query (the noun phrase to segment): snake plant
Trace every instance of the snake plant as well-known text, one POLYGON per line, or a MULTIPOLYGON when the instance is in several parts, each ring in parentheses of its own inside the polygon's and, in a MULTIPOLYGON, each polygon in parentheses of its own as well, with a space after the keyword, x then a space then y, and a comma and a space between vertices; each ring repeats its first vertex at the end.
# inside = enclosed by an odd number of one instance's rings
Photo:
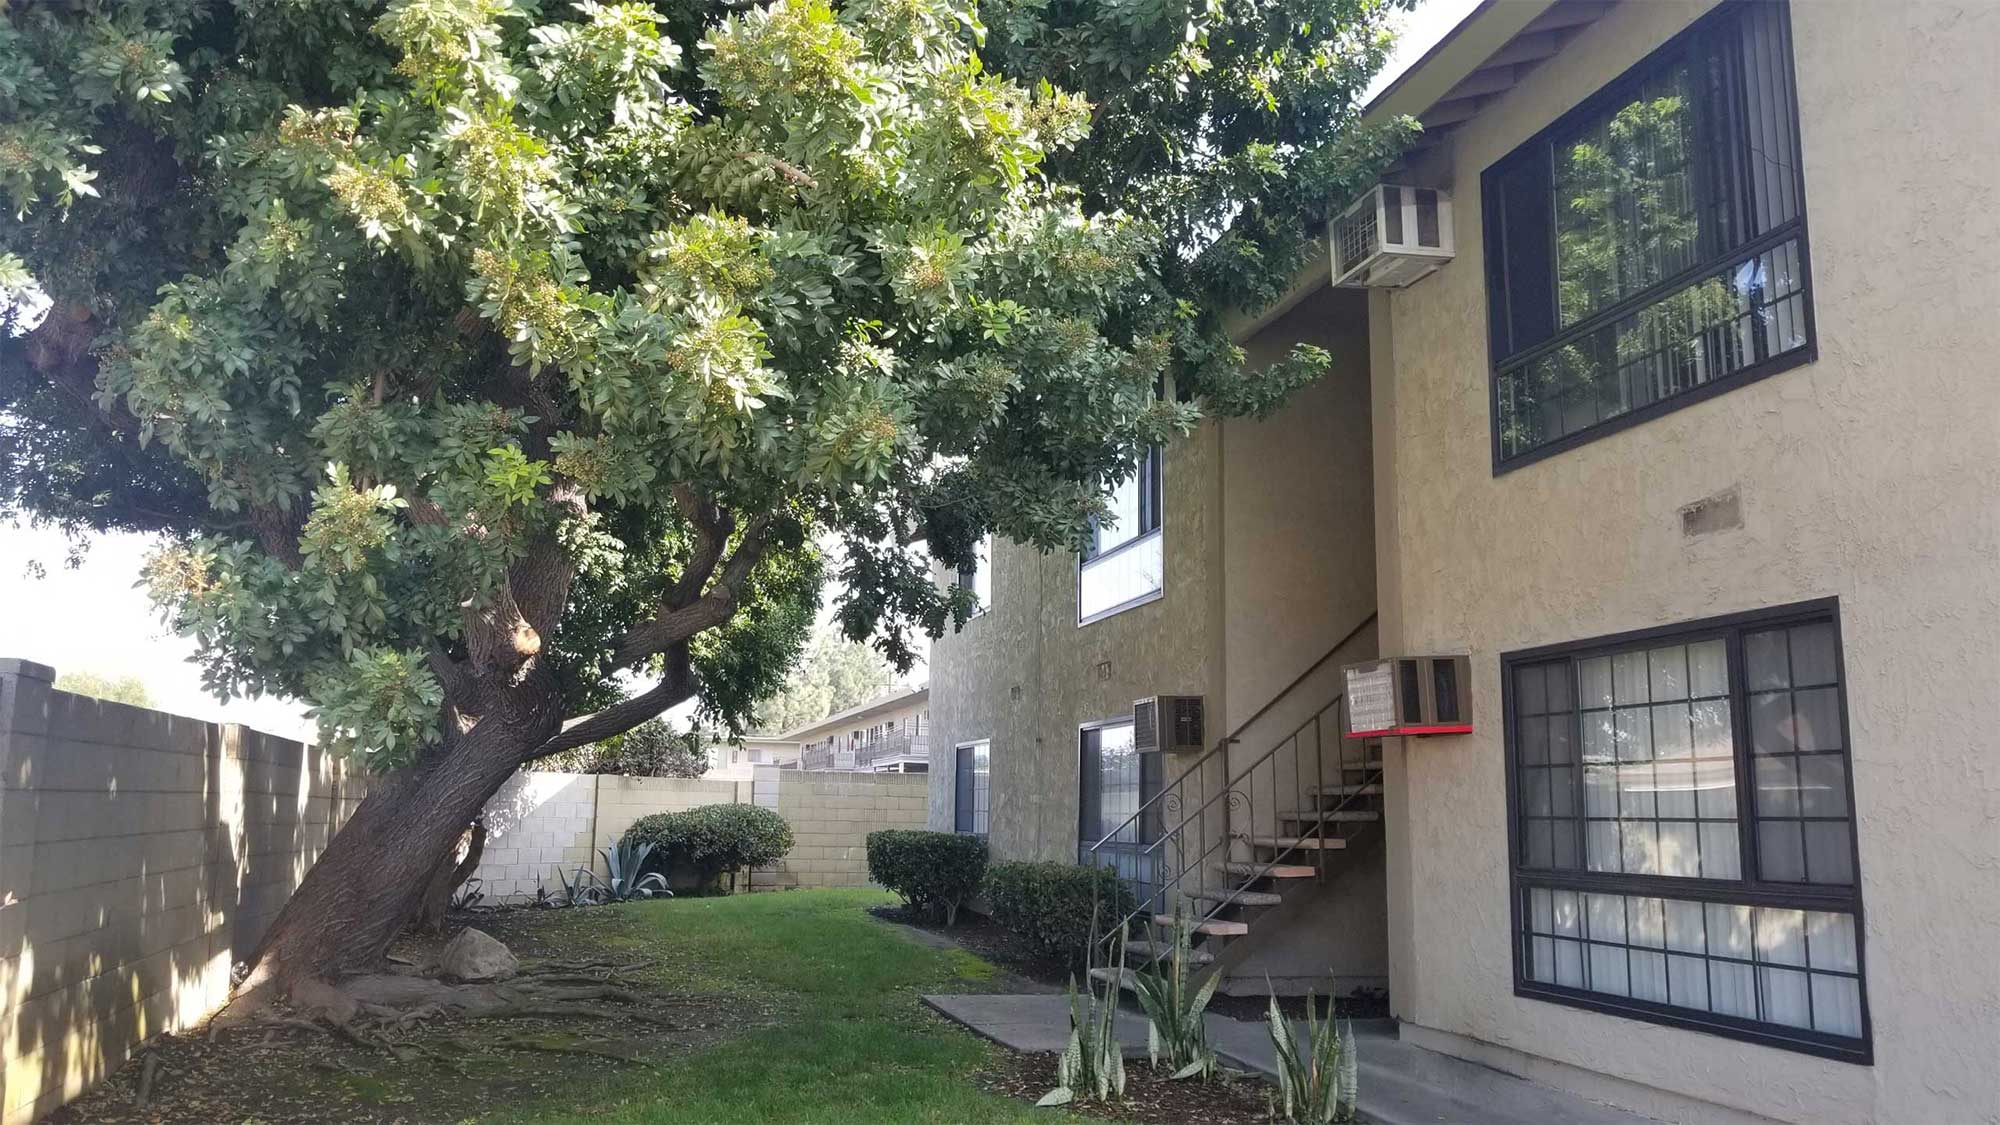
POLYGON ((1205 1011, 1222 976, 1216 973, 1197 989, 1190 987, 1191 968, 1192 924, 1177 903, 1172 930, 1172 951, 1169 958, 1155 961, 1136 974, 1133 987, 1139 1003, 1148 1018, 1148 1052, 1153 1067, 1159 1068, 1164 1055, 1173 1080, 1197 1077, 1207 1080, 1216 1071, 1217 1058, 1206 1042, 1205 1011))
POLYGON ((1308 990, 1306 1052, 1302 1057, 1290 1025, 1281 1013, 1276 996, 1271 997, 1267 1021, 1277 1061, 1282 1117, 1292 1125, 1328 1125, 1355 1120, 1358 1082, 1357 1061, 1351 1024, 1335 1022, 1330 1010, 1325 1020, 1320 1019, 1314 996, 1308 990))
POLYGON ((1057 1066, 1057 1086, 1036 1103, 1040 1106, 1058 1106, 1078 1100, 1115 1101, 1123 1099, 1126 1083, 1123 1053, 1115 1032, 1119 985, 1125 974, 1125 937, 1121 930, 1117 940, 1114 971, 1101 998, 1086 972, 1083 994, 1078 993, 1075 976, 1070 977, 1069 992, 1071 1033, 1057 1066))

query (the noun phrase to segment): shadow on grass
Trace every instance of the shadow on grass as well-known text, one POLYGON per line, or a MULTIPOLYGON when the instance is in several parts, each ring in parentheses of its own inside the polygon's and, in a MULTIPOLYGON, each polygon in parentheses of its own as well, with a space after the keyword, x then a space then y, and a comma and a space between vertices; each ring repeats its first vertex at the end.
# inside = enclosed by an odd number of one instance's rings
POLYGON ((923 1009, 919 994, 994 977, 996 969, 967 952, 915 944, 866 912, 888 898, 869 891, 799 891, 786 893, 649 903, 629 910, 619 941, 688 972, 687 987, 753 995, 778 1002, 788 1013, 781 1022, 657 1068, 591 1083, 583 1101, 562 1111, 521 1112, 487 1119, 509 1125, 677 1123, 1047 1122, 1053 1115, 981 1092, 967 1077, 988 1060, 989 1045, 923 1009))

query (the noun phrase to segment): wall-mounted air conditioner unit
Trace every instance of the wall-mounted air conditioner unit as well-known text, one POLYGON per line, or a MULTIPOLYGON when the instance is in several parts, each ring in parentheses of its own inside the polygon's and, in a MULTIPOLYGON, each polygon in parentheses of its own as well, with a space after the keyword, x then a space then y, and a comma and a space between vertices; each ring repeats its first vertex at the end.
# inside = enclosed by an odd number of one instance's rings
POLYGON ((1133 705, 1134 727, 1134 750, 1141 752, 1159 751, 1188 752, 1205 750, 1205 717, 1202 696, 1160 695, 1136 700, 1133 705))
POLYGON ((1450 198, 1441 190, 1384 184, 1371 189, 1328 224, 1333 280, 1338 286, 1403 288, 1430 274, 1455 255, 1450 198))
POLYGON ((1469 657, 1460 655, 1392 657, 1344 667, 1344 703, 1346 738, 1354 739, 1473 733, 1469 657))

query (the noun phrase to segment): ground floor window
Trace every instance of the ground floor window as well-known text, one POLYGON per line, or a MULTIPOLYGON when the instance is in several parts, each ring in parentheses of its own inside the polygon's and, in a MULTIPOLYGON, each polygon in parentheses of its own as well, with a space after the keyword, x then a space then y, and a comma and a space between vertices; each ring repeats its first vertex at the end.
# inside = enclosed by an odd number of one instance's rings
POLYGON ((956 746, 954 831, 985 837, 989 832, 990 789, 990 743, 987 739, 956 746))
POLYGON ((1152 888, 1157 856, 1147 849, 1158 838, 1159 818, 1156 808, 1143 817, 1136 814, 1161 790, 1160 753, 1136 751, 1133 721, 1123 719, 1084 726, 1080 734, 1079 807, 1079 849, 1086 860, 1110 865, 1144 897, 1152 888))
POLYGON ((1859 1061, 1870 1059, 1844 683, 1836 606, 1823 602, 1514 654, 1503 659, 1518 992, 1859 1061))

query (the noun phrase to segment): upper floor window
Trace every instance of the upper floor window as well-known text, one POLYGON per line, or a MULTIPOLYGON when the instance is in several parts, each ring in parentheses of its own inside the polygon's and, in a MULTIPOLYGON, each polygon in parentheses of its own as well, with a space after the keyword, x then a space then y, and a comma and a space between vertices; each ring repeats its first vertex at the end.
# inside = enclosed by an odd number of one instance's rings
POLYGON ((986 611, 992 605, 992 565, 994 538, 989 534, 977 547, 975 561, 972 566, 959 569, 956 584, 972 593, 975 604, 975 615, 986 611))
POLYGON ((1521 992, 1852 1059, 1869 1057, 1861 952, 1861 908, 1838 625, 1829 604, 1772 611, 1646 635, 1509 657, 1504 664, 1517 925, 1517 987, 1521 992))
POLYGON ((1729 3, 1489 169, 1483 175, 1496 469, 1531 461, 1813 358, 1814 341, 1788 11, 1782 3, 1729 3))
POLYGON ((1161 513, 1163 448, 1152 446, 1132 474, 1110 496, 1110 519, 1093 524, 1092 542, 1079 564, 1079 623, 1087 623, 1159 597, 1163 588, 1164 555, 1161 513))

